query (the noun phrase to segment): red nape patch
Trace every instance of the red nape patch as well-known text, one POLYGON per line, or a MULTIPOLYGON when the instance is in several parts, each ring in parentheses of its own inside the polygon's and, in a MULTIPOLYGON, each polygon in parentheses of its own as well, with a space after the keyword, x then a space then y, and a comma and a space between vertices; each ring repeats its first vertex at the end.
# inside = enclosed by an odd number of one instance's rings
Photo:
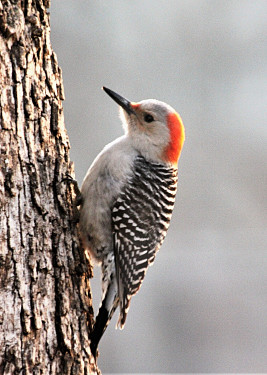
POLYGON ((168 161, 174 164, 177 164, 184 143, 185 137, 185 133, 183 123, 181 117, 175 112, 171 113, 167 116, 167 124, 169 128, 170 134, 170 141, 165 151, 165 156, 167 160, 168 161))

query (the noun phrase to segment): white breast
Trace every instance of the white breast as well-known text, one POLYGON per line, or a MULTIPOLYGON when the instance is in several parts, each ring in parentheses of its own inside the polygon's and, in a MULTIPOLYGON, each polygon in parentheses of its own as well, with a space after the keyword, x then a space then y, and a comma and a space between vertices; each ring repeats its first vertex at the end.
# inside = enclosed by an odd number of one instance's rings
POLYGON ((106 146, 93 162, 86 175, 82 185, 81 191, 83 198, 83 203, 80 212, 80 222, 79 226, 84 245, 88 249, 90 253, 97 261, 101 260, 104 255, 110 251, 113 245, 111 222, 111 209, 115 201, 133 172, 133 162, 137 153, 131 145, 127 136, 122 136, 106 146))

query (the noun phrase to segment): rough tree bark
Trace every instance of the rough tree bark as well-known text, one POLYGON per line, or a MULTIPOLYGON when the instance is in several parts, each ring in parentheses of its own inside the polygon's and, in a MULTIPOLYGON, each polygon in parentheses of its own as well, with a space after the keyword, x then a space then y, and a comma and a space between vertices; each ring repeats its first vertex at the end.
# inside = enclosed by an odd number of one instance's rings
POLYGON ((73 174, 73 168, 69 158, 69 142, 64 124, 62 101, 64 97, 61 72, 50 43, 50 32, 48 8, 50 4, 50 0, 0 0, 0 187, 0 374, 80 374, 99 373, 90 352, 88 336, 92 324, 93 314, 89 282, 91 267, 79 246, 76 227, 73 221, 72 203, 74 196, 73 187, 60 181, 68 174, 73 174))

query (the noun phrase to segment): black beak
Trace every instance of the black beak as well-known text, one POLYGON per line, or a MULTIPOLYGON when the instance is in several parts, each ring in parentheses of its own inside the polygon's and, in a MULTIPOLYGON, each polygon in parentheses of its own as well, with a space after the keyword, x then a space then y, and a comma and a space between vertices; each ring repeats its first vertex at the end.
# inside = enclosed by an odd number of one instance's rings
POLYGON ((136 114, 132 106, 130 101, 111 90, 105 87, 103 87, 103 90, 118 104, 130 115, 132 114, 136 114))

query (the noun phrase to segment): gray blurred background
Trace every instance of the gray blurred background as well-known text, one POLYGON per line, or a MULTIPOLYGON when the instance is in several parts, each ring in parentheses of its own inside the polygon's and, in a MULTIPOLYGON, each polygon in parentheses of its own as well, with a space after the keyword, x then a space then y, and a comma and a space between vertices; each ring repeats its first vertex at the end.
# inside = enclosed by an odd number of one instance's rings
MULTIPOLYGON (((178 0, 114 1, 52 0, 51 11, 52 44, 63 72, 66 99, 64 103, 65 121, 71 144, 71 156, 75 164, 76 176, 80 184, 92 161, 104 145, 122 134, 117 105, 100 89, 103 84, 133 101, 155 97, 172 105, 182 116, 186 130, 186 141, 179 164, 179 188, 173 219, 166 240, 148 273, 139 293, 133 298, 125 329, 115 331, 116 314, 100 344, 99 366, 104 373, 244 372, 267 372, 267 164, 267 1, 261 0, 224 1, 178 0)), ((99 270, 92 283, 96 313, 100 299, 99 270)))

